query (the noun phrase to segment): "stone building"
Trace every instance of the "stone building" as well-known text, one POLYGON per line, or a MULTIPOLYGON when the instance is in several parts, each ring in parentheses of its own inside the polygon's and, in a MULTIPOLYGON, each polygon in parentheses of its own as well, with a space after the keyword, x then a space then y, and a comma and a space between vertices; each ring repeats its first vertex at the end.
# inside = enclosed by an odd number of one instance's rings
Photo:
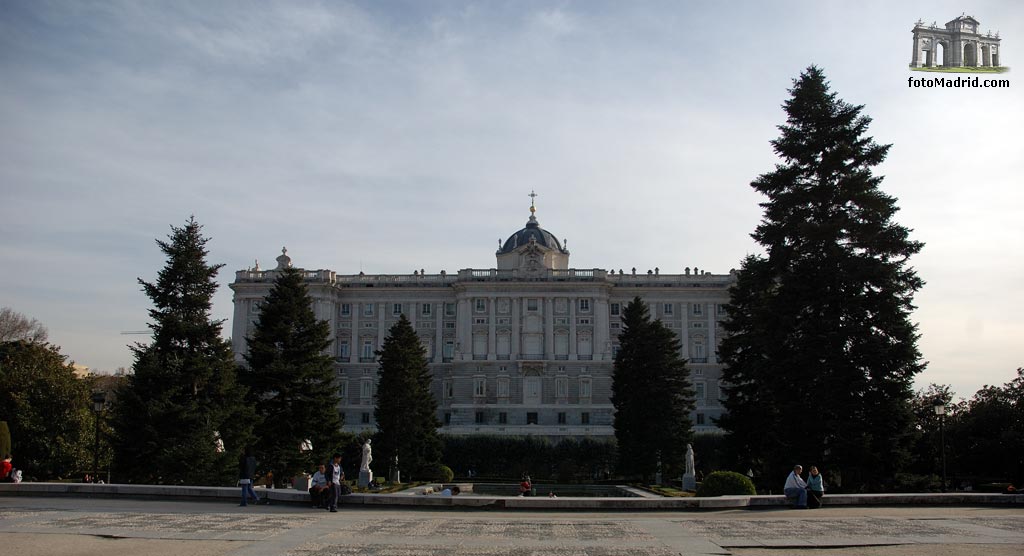
MULTIPOLYGON (((569 252, 562 241, 539 225, 532 203, 527 224, 498 246, 496 268, 426 274, 424 270, 402 275, 339 274, 331 270, 303 270, 316 315, 330 324, 346 430, 354 432, 375 427, 373 415, 378 366, 374 354, 399 316, 404 313, 418 332, 431 364, 443 433, 602 437, 613 436, 613 408, 610 402, 613 360, 618 347, 621 311, 636 295, 648 302, 651 313, 679 335, 697 393, 697 407, 692 417, 696 431, 714 431, 713 419, 722 413, 716 345, 722 334, 720 324, 734 274, 712 274, 688 268, 681 274, 662 274, 659 269, 636 271, 569 268, 569 252)), ((260 306, 278 271, 293 264, 283 249, 276 270, 239 270, 230 286, 234 293, 233 347, 240 360, 260 306)))
POLYGON ((1000 67, 1000 41, 998 30, 994 35, 989 31, 983 35, 979 30, 981 24, 971 16, 962 15, 946 23, 942 29, 934 22, 928 26, 920 19, 913 28, 913 51, 910 67, 996 67, 1000 67))

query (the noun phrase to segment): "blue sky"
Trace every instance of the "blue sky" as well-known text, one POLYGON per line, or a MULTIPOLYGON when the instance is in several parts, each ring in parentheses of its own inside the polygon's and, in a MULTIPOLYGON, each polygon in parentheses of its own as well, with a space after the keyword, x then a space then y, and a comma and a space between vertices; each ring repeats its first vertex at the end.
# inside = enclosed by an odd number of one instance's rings
POLYGON ((1024 224, 1020 216, 1024 101, 1015 71, 1008 89, 910 89, 911 28, 918 19, 943 23, 965 11, 1004 38, 1002 60, 1024 69, 1024 10, 1010 2, 821 3, 817 2, 57 2, 0 0, 0 303, 43 321, 65 353, 78 362, 104 371, 132 364, 122 331, 145 329, 148 304, 135 279, 153 279, 164 260, 153 242, 193 214, 205 227, 213 262, 224 263, 214 314, 229 320, 233 272, 259 261, 268 267, 285 244, 298 267, 374 273, 491 268, 496 244, 525 223, 531 188, 538 192, 538 218, 545 227, 570 243, 572 267, 681 270, 689 265, 724 274, 759 247, 748 236, 760 219, 759 198, 748 183, 777 162, 770 148, 791 80, 812 63, 822 66, 841 98, 865 106, 876 141, 895 145, 878 171, 902 208, 896 219, 927 245, 911 262, 928 284, 917 296, 920 345, 929 366, 918 382, 950 383, 960 395, 1010 380, 1023 361, 1019 344, 1024 335, 1024 224))

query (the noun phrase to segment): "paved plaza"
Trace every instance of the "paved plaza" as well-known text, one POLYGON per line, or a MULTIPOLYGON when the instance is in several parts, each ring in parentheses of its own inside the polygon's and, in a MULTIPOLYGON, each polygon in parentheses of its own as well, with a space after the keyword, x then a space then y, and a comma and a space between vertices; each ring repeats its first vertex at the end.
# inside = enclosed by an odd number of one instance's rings
POLYGON ((574 556, 781 555, 797 553, 803 556, 839 555, 898 556, 923 555, 1024 556, 1024 508, 940 507, 902 507, 880 508, 829 507, 811 511, 781 509, 686 512, 514 512, 448 509, 393 509, 343 508, 336 514, 293 506, 251 506, 244 508, 220 502, 153 501, 116 499, 0 497, 0 552, 23 555, 96 555, 145 554, 183 556, 227 555, 350 556, 574 556))

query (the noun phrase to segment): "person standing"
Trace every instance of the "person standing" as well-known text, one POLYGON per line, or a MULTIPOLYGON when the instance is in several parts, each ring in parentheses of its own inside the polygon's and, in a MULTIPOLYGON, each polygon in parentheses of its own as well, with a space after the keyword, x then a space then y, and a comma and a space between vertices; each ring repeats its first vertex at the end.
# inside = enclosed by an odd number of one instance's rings
POLYGON ((3 459, 0 463, 0 482, 14 482, 13 469, 12 458, 14 457, 10 454, 5 454, 3 459))
POLYGON ((333 454, 331 464, 328 470, 329 480, 329 487, 327 498, 328 508, 330 512, 337 512, 337 507, 341 489, 341 482, 344 478, 344 473, 341 468, 341 454, 337 452, 333 454))
POLYGON ((246 448, 245 452, 240 456, 238 465, 239 471, 238 483, 241 488, 241 501, 240 506, 244 507, 248 505, 247 501, 250 496, 254 501, 254 504, 258 504, 260 499, 253 489, 252 481, 256 471, 257 463, 251 448, 246 448))
POLYGON ((796 503, 795 508, 800 509, 807 509, 807 483, 801 478, 802 469, 802 465, 795 465, 793 470, 788 476, 784 485, 784 494, 786 498, 796 498, 796 503))
POLYGON ((823 478, 816 466, 810 466, 809 475, 807 482, 808 487, 808 507, 812 509, 816 509, 821 507, 824 494, 823 478))

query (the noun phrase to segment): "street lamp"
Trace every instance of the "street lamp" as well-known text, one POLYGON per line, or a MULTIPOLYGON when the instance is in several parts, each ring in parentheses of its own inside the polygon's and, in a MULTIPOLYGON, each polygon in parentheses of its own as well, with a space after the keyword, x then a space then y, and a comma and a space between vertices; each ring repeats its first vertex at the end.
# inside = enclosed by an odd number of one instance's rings
POLYGON ((946 412, 945 401, 940 397, 936 397, 933 402, 933 408, 935 415, 939 416, 940 428, 941 448, 942 470, 942 492, 946 491, 947 478, 946 471, 946 459, 944 433, 944 419, 946 412))
POLYGON ((106 393, 101 390, 93 390, 91 395, 92 407, 95 414, 95 436, 94 445, 93 478, 93 482, 97 481, 98 473, 99 430, 100 412, 103 410, 106 403, 106 393))

